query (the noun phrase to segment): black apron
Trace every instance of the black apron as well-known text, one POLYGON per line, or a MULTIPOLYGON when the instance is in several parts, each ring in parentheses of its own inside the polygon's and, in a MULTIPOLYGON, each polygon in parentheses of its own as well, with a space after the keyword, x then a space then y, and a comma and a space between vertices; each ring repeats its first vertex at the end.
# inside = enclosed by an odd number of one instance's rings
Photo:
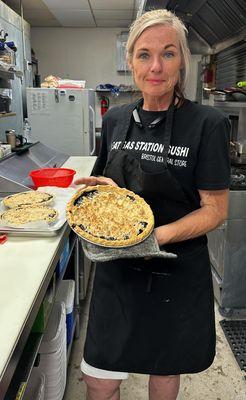
MULTIPOLYGON (((140 259, 120 260, 97 264, 94 282, 84 353, 84 360, 92 366, 106 370, 157 375, 164 375, 199 372, 209 367, 214 359, 215 346, 214 305, 210 265, 206 243, 203 238, 189 241, 187 252, 178 251, 178 259, 163 259, 153 258, 149 260, 140 259)), ((163 170, 157 173, 148 173, 143 170, 140 162, 122 149, 130 124, 132 111, 137 105, 131 105, 121 116, 117 127, 118 133, 116 140, 122 140, 120 149, 111 151, 103 175, 111 178, 120 186, 129 189, 142 196, 150 205, 154 213, 156 226, 162 225, 178 219, 197 208, 187 197, 182 187, 167 167, 167 155, 171 138, 174 108, 172 104, 168 110, 165 127, 164 139, 163 170)), ((187 241, 176 246, 176 250, 185 245, 187 241)))

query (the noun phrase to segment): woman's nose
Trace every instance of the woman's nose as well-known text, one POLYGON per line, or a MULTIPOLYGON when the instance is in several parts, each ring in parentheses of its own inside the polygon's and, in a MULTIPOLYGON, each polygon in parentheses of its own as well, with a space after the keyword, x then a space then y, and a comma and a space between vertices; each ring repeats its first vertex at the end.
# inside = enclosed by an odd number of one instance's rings
POLYGON ((151 68, 151 72, 159 72, 161 71, 163 67, 162 68, 162 63, 160 57, 154 57, 152 60, 151 68))

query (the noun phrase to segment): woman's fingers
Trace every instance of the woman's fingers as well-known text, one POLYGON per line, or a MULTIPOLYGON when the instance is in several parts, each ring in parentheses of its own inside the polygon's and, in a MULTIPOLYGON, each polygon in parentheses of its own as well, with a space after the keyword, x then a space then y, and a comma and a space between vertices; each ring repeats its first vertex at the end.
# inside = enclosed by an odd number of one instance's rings
POLYGON ((87 186, 103 185, 107 185, 118 186, 111 178, 103 177, 97 177, 91 176, 89 177, 81 178, 74 181, 75 184, 78 185, 83 184, 87 186))
POLYGON ((98 177, 97 180, 98 178, 98 183, 96 184, 98 184, 105 185, 103 184, 111 185, 117 187, 119 186, 110 178, 104 177, 98 177))
POLYGON ((80 178, 74 181, 74 184, 78 185, 83 184, 85 184, 87 186, 92 186, 97 185, 97 178, 93 176, 89 177, 80 178))

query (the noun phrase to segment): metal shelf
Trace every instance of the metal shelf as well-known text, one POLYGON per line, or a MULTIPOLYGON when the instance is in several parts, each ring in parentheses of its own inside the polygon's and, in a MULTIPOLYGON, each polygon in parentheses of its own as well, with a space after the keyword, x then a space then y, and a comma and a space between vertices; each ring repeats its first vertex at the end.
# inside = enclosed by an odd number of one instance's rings
POLYGON ((69 241, 69 247, 70 247, 66 262, 64 268, 63 268, 61 273, 59 277, 58 278, 56 285, 56 289, 58 289, 61 282, 65 274, 68 264, 69 261, 73 252, 76 241, 76 235, 71 231, 70 235, 71 235, 72 238, 70 243, 69 241))
POLYGON ((9 80, 9 79, 13 80, 14 78, 14 72, 12 71, 1 69, 1 66, 0 69, 0 78, 5 80, 9 80))
POLYGON ((237 108, 242 108, 246 107, 246 102, 235 102, 237 101, 233 102, 219 101, 214 101, 214 106, 224 108, 224 107, 237 108))
POLYGON ((12 112, 8 113, 0 113, 0 118, 2 118, 16 116, 16 113, 12 112))
POLYGON ((24 349, 23 354, 18 364, 12 379, 12 383, 9 388, 5 396, 5 400, 12 399, 16 399, 20 400, 23 398, 31 372, 37 356, 41 341, 42 341, 43 334, 39 333, 31 333, 26 344, 24 349))

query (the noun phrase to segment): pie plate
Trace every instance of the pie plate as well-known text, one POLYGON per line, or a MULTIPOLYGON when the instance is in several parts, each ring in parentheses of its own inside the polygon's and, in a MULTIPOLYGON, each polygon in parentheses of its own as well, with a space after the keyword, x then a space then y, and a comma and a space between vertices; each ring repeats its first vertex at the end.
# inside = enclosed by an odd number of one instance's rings
POLYGON ((154 228, 143 238, 137 242, 132 244, 125 245, 119 246, 104 245, 100 243, 96 243, 84 237, 74 230, 70 224, 69 225, 70 227, 74 232, 80 239, 85 241, 96 246, 102 247, 105 248, 118 249, 123 248, 127 248, 132 247, 141 243, 151 235, 154 229, 154 228))
POLYGON ((154 217, 150 207, 143 198, 128 189, 106 185, 97 185, 84 188, 77 191, 68 203, 66 208, 67 216, 67 220, 72 230, 81 238, 89 243, 106 248, 121 248, 130 247, 142 242, 148 237, 153 230, 154 226, 154 217))

